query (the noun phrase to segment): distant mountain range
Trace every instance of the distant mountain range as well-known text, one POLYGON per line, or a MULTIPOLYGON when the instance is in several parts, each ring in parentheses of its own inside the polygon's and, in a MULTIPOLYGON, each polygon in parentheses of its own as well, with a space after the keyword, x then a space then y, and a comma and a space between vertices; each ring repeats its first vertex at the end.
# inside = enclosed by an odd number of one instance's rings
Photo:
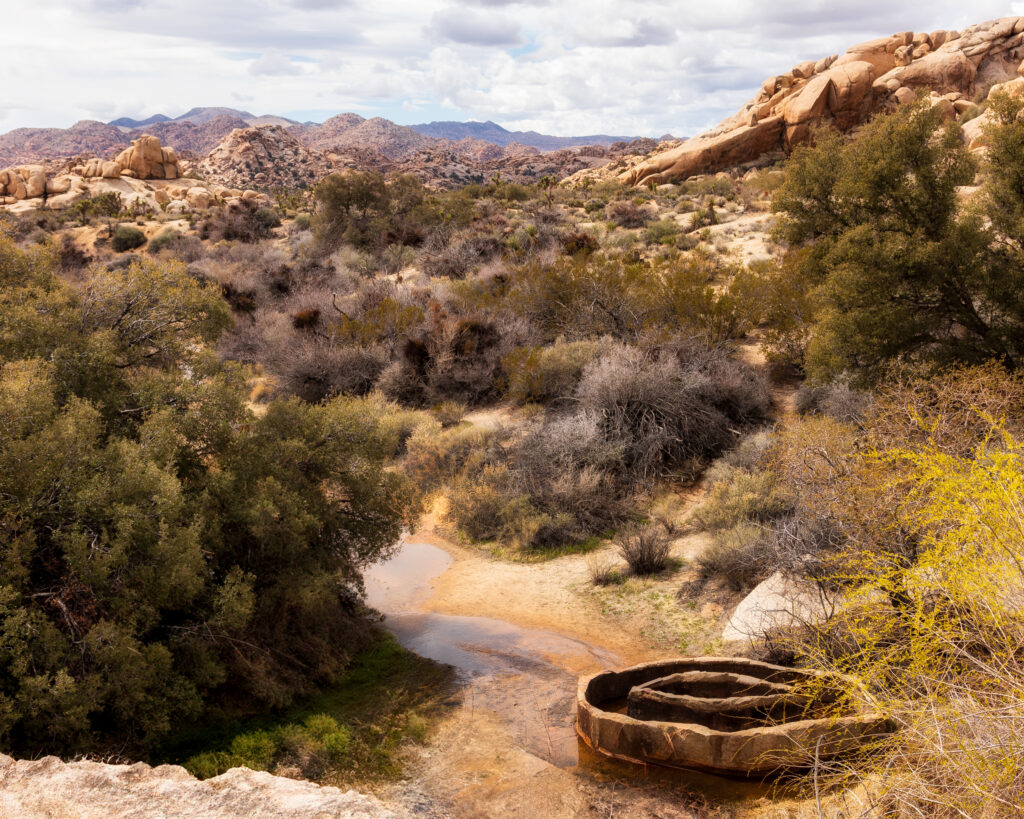
POLYGON ((311 125, 316 124, 311 122, 301 123, 295 120, 274 115, 256 116, 249 112, 225 107, 196 107, 177 117, 169 117, 163 114, 157 114, 141 120, 124 117, 112 121, 106 124, 129 130, 135 130, 156 124, 190 122, 196 125, 203 125, 217 118, 226 117, 243 121, 249 126, 280 125, 286 127, 294 125, 311 125))
POLYGON ((435 121, 430 123, 411 125, 412 129, 423 135, 435 138, 457 140, 469 138, 504 146, 514 143, 534 147, 542 151, 549 151, 585 145, 599 145, 608 146, 616 142, 624 141, 628 142, 636 138, 627 136, 594 135, 563 137, 547 135, 532 131, 510 131, 492 121, 480 122, 435 121))
POLYGON ((0 135, 0 168, 37 162, 61 161, 87 153, 109 158, 143 133, 150 133, 185 156, 204 157, 235 129, 274 126, 284 128, 301 144, 317 151, 350 154, 369 151, 391 161, 403 161, 423 151, 433 152, 446 150, 479 162, 539 152, 545 153, 585 146, 607 146, 633 141, 630 137, 599 135, 565 137, 509 130, 493 122, 435 122, 405 127, 380 117, 367 119, 355 113, 338 114, 322 123, 302 122, 274 115, 257 116, 247 111, 224 107, 197 107, 175 118, 160 113, 140 120, 124 116, 107 123, 86 120, 67 128, 22 128, 0 135))
POLYGON ((301 123, 293 119, 272 115, 256 116, 249 112, 225 107, 197 107, 177 117, 169 117, 161 113, 140 120, 124 117, 111 121, 109 125, 128 130, 136 130, 157 124, 190 122, 200 126, 219 117, 229 117, 234 120, 241 120, 250 126, 279 125, 284 127, 303 126, 309 129, 321 128, 342 118, 355 121, 356 125, 366 122, 384 123, 397 128, 407 127, 426 137, 456 141, 464 139, 473 139, 501 146, 517 144, 536 148, 542 152, 585 145, 600 145, 607 146, 620 141, 630 141, 635 138, 627 136, 593 135, 563 137, 543 134, 533 131, 511 131, 492 121, 482 122, 443 121, 404 126, 397 126, 381 118, 365 119, 355 114, 341 114, 322 124, 311 122, 301 123))

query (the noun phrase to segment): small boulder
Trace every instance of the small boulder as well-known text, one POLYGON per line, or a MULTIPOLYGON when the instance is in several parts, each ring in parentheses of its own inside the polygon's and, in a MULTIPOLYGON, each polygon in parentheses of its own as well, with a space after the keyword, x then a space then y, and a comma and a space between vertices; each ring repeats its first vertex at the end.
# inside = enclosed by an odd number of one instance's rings
POLYGON ((71 188, 72 182, 71 178, 67 176, 60 176, 46 181, 46 193, 56 195, 67 193, 71 188))
POLYGON ((196 186, 188 189, 186 195, 186 200, 191 207, 198 210, 204 210, 209 208, 212 203, 212 195, 204 188, 196 186))

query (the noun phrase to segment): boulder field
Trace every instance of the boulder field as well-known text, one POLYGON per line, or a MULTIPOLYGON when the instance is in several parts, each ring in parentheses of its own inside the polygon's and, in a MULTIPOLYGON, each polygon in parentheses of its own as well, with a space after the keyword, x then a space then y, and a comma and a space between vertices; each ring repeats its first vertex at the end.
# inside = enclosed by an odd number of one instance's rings
MULTIPOLYGON (((952 120, 972 107, 974 99, 985 97, 992 87, 1014 79, 1024 72, 1024 17, 1008 17, 971 26, 963 31, 905 32, 852 46, 844 53, 798 64, 786 73, 766 79, 755 97, 711 131, 658 153, 620 171, 619 178, 628 184, 669 183, 750 163, 807 142, 815 126, 829 125, 848 132, 873 114, 916 99, 922 92, 952 120)), ((980 123, 973 128, 980 135, 980 123)))
POLYGON ((112 160, 90 159, 73 167, 67 172, 50 176, 43 165, 27 165, 0 170, 0 204, 13 211, 33 210, 44 205, 54 211, 69 207, 79 201, 108 193, 119 193, 124 208, 129 211, 136 209, 181 213, 204 210, 215 204, 237 199, 254 200, 264 203, 270 201, 264 194, 183 177, 180 163, 173 148, 164 147, 156 137, 144 134, 112 160))

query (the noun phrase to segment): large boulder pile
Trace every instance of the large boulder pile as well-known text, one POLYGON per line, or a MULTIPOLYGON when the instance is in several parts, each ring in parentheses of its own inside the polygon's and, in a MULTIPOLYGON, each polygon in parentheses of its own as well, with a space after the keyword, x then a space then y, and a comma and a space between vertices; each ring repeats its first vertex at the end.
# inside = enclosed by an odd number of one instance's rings
POLYGON ((392 819, 400 815, 374 798, 357 793, 236 767, 217 777, 200 782, 181 767, 165 765, 154 768, 144 764, 115 765, 84 761, 65 764, 53 756, 34 761, 18 760, 0 754, 0 819, 51 819, 55 817, 74 817, 78 819, 111 819, 115 817, 147 817, 225 819, 262 816, 295 819, 312 817, 392 819))
POLYGON ((141 179, 177 179, 181 174, 179 161, 173 148, 163 147, 157 137, 150 135, 143 135, 132 142, 131 146, 125 149, 112 160, 92 159, 76 170, 85 178, 117 178, 125 176, 141 179))
POLYGON ((235 128, 220 141, 198 165, 199 172, 208 180, 234 188, 256 187, 260 189, 310 187, 335 169, 335 164, 327 155, 302 145, 287 129, 280 126, 235 128))
POLYGON ((653 154, 647 160, 621 172, 623 180, 631 184, 671 182, 756 161, 767 154, 788 150, 808 140, 815 126, 830 125, 845 131, 858 125, 875 112, 916 99, 918 93, 925 93, 952 119, 972 107, 972 97, 1017 76, 1024 58, 1024 17, 1009 17, 973 26, 963 31, 906 32, 852 46, 845 54, 797 64, 787 73, 766 79, 757 95, 739 111, 708 133, 686 141, 671 150, 653 154))

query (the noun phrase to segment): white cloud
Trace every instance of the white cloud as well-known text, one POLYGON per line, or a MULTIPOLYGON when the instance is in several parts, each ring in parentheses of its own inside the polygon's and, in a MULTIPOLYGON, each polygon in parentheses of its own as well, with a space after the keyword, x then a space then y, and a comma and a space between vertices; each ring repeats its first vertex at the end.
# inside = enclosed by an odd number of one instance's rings
POLYGON ((514 20, 502 14, 476 12, 468 9, 451 7, 435 12, 426 31, 428 35, 455 43, 480 46, 514 46, 522 43, 522 34, 519 24, 514 20))
POLYGON ((272 52, 263 54, 250 65, 249 73, 255 76, 274 76, 297 75, 303 73, 300 65, 284 55, 272 52))
POLYGON ((754 94, 764 77, 786 70, 799 61, 842 51, 855 42, 899 31, 955 28, 1020 11, 1024 4, 992 0, 903 0, 794 0, 784 3, 736 0, 697 3, 678 0, 297 0, 37 0, 0 0, 3 19, 17 19, 19 30, 48 32, 46 37, 10 39, 0 63, 0 86, 5 93, 1 127, 70 125, 78 119, 177 114, 197 105, 241 105, 256 113, 357 110, 406 122, 440 118, 494 120, 508 127, 557 133, 692 134, 711 126, 754 94))

